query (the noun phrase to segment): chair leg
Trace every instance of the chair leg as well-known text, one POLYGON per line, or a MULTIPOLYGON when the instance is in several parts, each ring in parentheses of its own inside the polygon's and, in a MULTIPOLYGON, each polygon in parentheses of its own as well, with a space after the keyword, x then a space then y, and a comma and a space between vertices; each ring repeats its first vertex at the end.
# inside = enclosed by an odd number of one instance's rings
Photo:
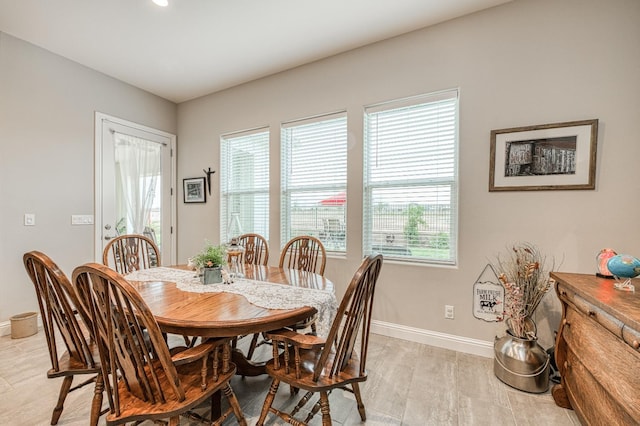
POLYGON ((67 395, 71 387, 73 379, 73 376, 66 376, 64 379, 60 389, 59 396, 57 403, 53 411, 51 422, 51 425, 56 425, 62 413, 64 407, 64 403, 67 395))
POLYGON ((260 333, 254 333, 252 337, 252 338, 249 349, 248 348, 247 359, 249 360, 251 359, 257 346, 258 339, 260 335, 260 333))
POLYGON ((280 380, 274 379, 270 387, 268 395, 266 396, 260 416, 255 426, 263 426, 264 422, 271 407, 279 386, 280 380))
POLYGON ((322 415, 322 426, 331 426, 332 424, 330 413, 328 395, 329 394, 326 391, 320 392, 320 408, 322 415))
POLYGON ((90 426, 97 426, 98 422, 101 412, 103 397, 104 385, 102 374, 98 373, 96 380, 94 391, 94 395, 91 408, 90 422, 90 426))
POLYGON ((352 388, 357 402, 357 406, 362 422, 366 421, 366 417, 365 408, 362 399, 359 385, 357 382, 353 382, 355 383, 352 383, 352 388))
POLYGON ((240 426, 247 426, 247 423, 242 411, 238 400, 230 385, 227 383, 226 387, 223 390, 223 392, 228 401, 229 404, 232 409, 237 420, 240 426))

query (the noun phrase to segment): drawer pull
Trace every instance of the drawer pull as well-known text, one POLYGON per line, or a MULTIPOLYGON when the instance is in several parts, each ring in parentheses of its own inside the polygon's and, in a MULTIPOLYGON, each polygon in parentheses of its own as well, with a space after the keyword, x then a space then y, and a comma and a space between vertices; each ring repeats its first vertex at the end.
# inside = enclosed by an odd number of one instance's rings
POLYGON ((594 317, 596 316, 596 312, 589 310, 587 314, 589 315, 587 316, 594 317))
POLYGON ((640 347, 640 342, 638 340, 634 340, 632 343, 632 347, 635 349, 639 349, 640 347))
POLYGON ((563 326, 570 326, 571 324, 565 317, 562 321, 563 326))

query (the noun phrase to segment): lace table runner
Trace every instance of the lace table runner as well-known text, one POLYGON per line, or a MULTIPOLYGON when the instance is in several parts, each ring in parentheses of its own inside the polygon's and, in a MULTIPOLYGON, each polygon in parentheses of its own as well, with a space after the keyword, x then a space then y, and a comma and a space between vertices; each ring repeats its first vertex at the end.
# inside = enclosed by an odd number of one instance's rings
POLYGON ((244 296, 251 303, 266 309, 295 309, 307 306, 317 309, 317 317, 316 326, 318 336, 326 337, 328 333, 337 310, 337 301, 333 292, 324 290, 297 287, 289 285, 272 283, 241 278, 235 278, 232 284, 202 284, 194 271, 190 271, 164 267, 158 267, 149 269, 136 271, 125 276, 126 279, 133 281, 164 281, 175 282, 178 288, 183 291, 200 293, 213 292, 228 292, 244 296))

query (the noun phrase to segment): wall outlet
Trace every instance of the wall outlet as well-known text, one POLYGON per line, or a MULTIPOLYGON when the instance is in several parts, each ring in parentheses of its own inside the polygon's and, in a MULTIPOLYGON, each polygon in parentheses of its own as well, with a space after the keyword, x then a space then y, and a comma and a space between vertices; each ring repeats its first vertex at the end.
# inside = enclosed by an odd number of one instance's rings
POLYGON ((35 214, 24 214, 24 226, 35 226, 35 214))
POLYGON ((445 305, 445 319, 454 319, 454 306, 450 305, 445 305))

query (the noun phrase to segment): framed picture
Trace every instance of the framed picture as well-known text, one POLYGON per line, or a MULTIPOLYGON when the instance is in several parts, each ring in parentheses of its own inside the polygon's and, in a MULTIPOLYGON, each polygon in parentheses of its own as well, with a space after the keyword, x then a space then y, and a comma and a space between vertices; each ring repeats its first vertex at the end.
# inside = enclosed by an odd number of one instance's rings
POLYGON ((184 203, 206 203, 206 194, 205 190, 206 188, 205 177, 199 177, 197 178, 191 178, 183 179, 183 185, 184 203))
POLYGON ((495 130, 491 131, 489 191, 556 190, 595 189, 596 156, 598 119, 577 121, 495 130))

